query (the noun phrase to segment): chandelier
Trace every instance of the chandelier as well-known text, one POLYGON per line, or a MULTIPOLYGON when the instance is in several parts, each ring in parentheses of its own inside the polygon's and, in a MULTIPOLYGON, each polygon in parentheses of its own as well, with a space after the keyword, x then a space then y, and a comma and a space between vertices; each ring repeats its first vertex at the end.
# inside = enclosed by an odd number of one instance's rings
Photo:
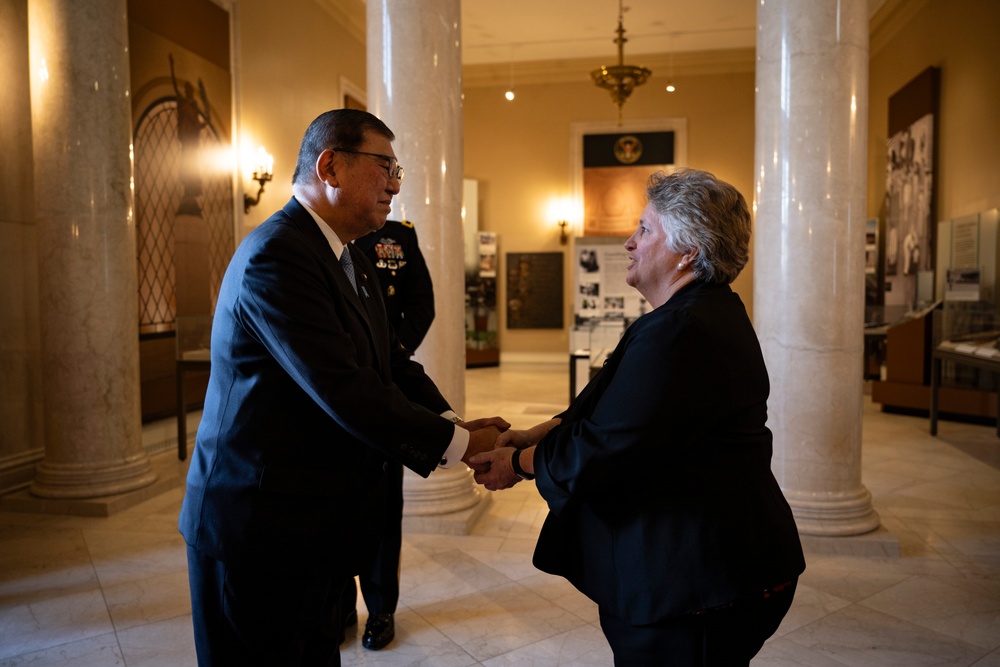
POLYGON ((591 72, 591 77, 596 85, 609 91, 612 99, 618 108, 618 126, 622 121, 622 106, 631 94, 634 88, 645 83, 651 72, 648 68, 624 64, 623 49, 624 43, 628 40, 624 37, 622 0, 619 0, 619 16, 617 32, 617 37, 614 41, 618 47, 618 64, 613 66, 603 66, 591 72))

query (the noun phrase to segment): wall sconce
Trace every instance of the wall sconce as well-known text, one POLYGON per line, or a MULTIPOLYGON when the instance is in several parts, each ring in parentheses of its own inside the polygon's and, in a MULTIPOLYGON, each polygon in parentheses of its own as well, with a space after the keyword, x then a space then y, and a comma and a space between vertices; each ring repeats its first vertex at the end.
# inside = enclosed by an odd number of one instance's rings
POLYGON ((573 221, 578 220, 579 216, 571 199, 564 197, 553 197, 548 201, 547 208, 544 219, 548 221, 555 221, 560 233, 559 239, 560 245, 566 245, 573 228, 573 221))
POLYGON ((258 150, 256 163, 253 168, 251 179, 259 184, 259 188, 256 197, 252 198, 248 195, 244 193, 244 209, 245 213, 249 213, 250 208, 258 204, 266 183, 271 181, 273 177, 273 157, 261 146, 258 150))

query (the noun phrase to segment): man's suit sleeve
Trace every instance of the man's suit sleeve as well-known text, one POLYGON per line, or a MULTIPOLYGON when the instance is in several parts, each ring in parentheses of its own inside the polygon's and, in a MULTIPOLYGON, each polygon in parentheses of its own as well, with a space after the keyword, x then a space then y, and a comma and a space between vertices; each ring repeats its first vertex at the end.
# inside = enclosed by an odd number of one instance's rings
POLYGON ((428 475, 437 465, 454 432, 454 426, 440 417, 437 408, 446 404, 431 380, 418 368, 406 369, 407 392, 378 370, 390 364, 388 330, 382 310, 381 326, 369 326, 333 253, 294 232, 272 235, 244 267, 236 317, 265 347, 292 380, 350 436, 386 453, 421 475, 428 475), (430 411, 425 404, 435 404, 430 411))

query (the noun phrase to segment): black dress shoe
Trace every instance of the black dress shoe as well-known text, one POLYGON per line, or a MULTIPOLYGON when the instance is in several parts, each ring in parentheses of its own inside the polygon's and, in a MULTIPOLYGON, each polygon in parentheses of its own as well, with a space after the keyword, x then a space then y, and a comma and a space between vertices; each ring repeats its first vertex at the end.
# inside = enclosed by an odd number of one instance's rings
POLYGON ((369 618, 366 624, 366 628, 362 640, 362 644, 366 649, 375 650, 381 649, 388 645, 394 638, 394 617, 392 613, 382 613, 369 618))

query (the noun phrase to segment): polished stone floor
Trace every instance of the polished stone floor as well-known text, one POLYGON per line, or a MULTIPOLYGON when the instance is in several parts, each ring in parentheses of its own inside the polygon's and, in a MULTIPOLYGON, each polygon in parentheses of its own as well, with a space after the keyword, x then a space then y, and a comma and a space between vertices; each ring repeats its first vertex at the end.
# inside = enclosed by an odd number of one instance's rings
MULTIPOLYGON (((1000 666, 1000 442, 993 427, 941 422, 937 439, 929 436, 927 419, 883 414, 866 401, 864 416, 863 478, 888 533, 899 542, 899 558, 828 554, 829 550, 807 550, 808 567, 791 610, 777 633, 753 662, 753 666, 1000 666)), ((106 519, 0 512, 0 666, 140 667, 194 665, 184 546, 175 526, 183 491, 179 488, 106 519)), ((564 581, 538 572, 529 564, 533 545, 546 509, 530 482, 497 494, 470 536, 405 534, 396 641, 382 652, 365 651, 355 630, 341 649, 344 665, 498 666, 505 665, 562 666, 611 665, 611 655, 598 626, 596 607, 564 581)), ((565 405, 568 395, 566 364, 513 364, 467 371, 467 416, 502 415, 521 428, 542 421, 565 405)), ((156 461, 183 474, 183 467, 170 452, 156 461)))

